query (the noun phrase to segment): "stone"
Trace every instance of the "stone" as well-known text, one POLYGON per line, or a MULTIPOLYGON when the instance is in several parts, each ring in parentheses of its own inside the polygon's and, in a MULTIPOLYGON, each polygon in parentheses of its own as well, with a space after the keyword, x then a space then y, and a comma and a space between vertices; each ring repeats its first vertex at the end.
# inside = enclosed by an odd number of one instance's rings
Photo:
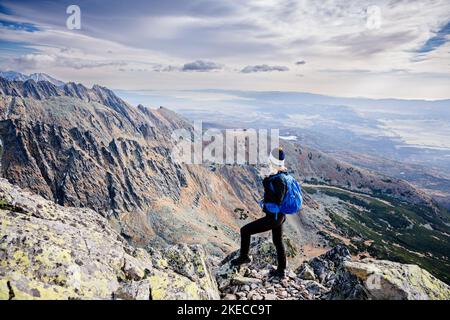
POLYGON ((138 261, 132 257, 127 257, 125 258, 124 259, 124 265, 122 269, 127 279, 133 280, 136 281, 140 280, 144 277, 145 273, 144 269, 143 267, 139 265, 138 261))
POLYGON ((246 285, 257 284, 261 284, 262 282, 262 280, 260 279, 245 277, 238 275, 237 275, 232 279, 232 283, 235 285, 246 285))
POLYGON ((134 281, 121 285, 118 290, 114 294, 114 298, 124 300, 147 300, 151 299, 151 295, 150 284, 148 280, 144 280, 140 281, 134 281))
POLYGON ((256 301, 263 300, 263 296, 262 296, 259 294, 256 294, 252 295, 252 300, 258 300, 256 301))
POLYGON ((315 295, 313 296, 319 295, 319 296, 328 292, 330 290, 319 283, 315 281, 310 280, 306 280, 305 283, 305 290, 307 290, 310 295, 315 295))
POLYGON ((268 293, 264 295, 264 300, 277 300, 277 296, 275 294, 271 293, 268 293))
POLYGON ((300 270, 299 276, 301 279, 310 280, 315 280, 316 278, 314 271, 308 264, 304 264, 300 270))
POLYGON ((437 279, 427 271, 415 265, 402 264, 394 262, 367 258, 359 262, 345 261, 338 273, 330 295, 330 299, 362 299, 385 300, 450 300, 450 286, 437 279))
POLYGON ((269 293, 275 293, 275 289, 273 287, 269 287, 269 289, 268 287, 266 291, 269 293))

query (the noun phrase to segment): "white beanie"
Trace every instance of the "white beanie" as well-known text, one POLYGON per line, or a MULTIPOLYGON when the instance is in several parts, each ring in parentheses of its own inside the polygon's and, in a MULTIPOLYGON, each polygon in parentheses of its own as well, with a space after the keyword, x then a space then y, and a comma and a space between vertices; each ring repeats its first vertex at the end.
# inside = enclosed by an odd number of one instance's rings
POLYGON ((278 168, 284 168, 285 160, 285 154, 281 146, 272 150, 269 156, 269 163, 278 168))

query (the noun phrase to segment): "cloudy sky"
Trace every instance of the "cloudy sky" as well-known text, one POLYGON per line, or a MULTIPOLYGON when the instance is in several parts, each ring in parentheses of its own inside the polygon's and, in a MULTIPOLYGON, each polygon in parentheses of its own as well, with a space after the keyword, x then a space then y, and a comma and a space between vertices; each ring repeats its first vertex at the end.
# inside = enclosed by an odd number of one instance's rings
POLYGON ((259 0, 237 1, 228 0, 94 1, 1 1, 0 5, 0 69, 21 71, 25 73, 44 72, 65 81, 75 81, 90 85, 96 83, 116 89, 134 91, 157 90, 199 90, 210 89, 266 91, 292 91, 318 93, 339 96, 358 96, 377 98, 449 99, 450 92, 450 0, 383 1, 347 0, 259 0), (72 3, 81 8, 81 30, 71 30, 66 27, 67 8, 72 3))

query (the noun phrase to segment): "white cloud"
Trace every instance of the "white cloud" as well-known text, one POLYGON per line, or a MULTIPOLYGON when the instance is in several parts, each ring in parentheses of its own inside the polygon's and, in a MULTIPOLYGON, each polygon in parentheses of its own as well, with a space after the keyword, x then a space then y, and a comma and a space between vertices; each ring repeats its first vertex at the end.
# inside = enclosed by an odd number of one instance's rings
POLYGON ((248 66, 244 67, 241 71, 241 73, 248 73, 267 72, 271 72, 275 71, 282 72, 289 71, 289 68, 285 66, 270 66, 266 64, 262 64, 264 65, 260 65, 248 66))
POLYGON ((206 72, 218 70, 220 70, 224 67, 221 65, 210 61, 196 60, 196 61, 184 64, 181 70, 183 71, 190 72, 188 71, 206 72))
POLYGON ((29 33, 0 28, 0 40, 17 41, 30 44, 37 52, 2 60, 1 68, 17 68, 27 72, 44 71, 64 79, 99 83, 113 87, 137 89, 170 89, 174 87, 189 89, 209 88, 294 91, 308 91, 335 95, 379 97, 422 98, 448 98, 449 74, 449 43, 419 57, 416 51, 441 27, 447 23, 450 15, 450 2, 442 0, 377 1, 383 21, 379 29, 367 29, 367 9, 374 1, 357 0, 353 1, 276 0, 264 1, 257 0, 234 2, 218 0, 213 3, 198 0, 193 3, 182 2, 172 8, 156 1, 151 7, 139 1, 130 6, 114 1, 108 6, 97 8, 92 4, 80 2, 81 10, 90 4, 90 15, 114 16, 114 23, 107 19, 84 19, 80 33, 64 29, 64 12, 59 16, 52 11, 52 6, 43 8, 18 2, 4 2, 18 14, 10 18, 39 25, 42 31, 29 33), (272 66, 283 68, 282 72, 268 72, 241 74, 241 69, 272 71, 272 66), (282 66, 295 64, 297 60, 308 62, 301 65, 302 78, 297 76, 298 67, 287 70, 282 66), (186 67, 191 70, 219 70, 222 72, 167 72, 181 71, 186 67), (119 70, 122 81, 115 76, 119 70), (211 63, 197 64, 196 60, 211 63))

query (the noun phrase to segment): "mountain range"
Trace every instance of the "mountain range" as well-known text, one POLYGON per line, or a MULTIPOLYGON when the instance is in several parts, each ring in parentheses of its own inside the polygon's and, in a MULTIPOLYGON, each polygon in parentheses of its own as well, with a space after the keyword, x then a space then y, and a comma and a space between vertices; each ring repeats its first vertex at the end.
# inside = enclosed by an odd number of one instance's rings
POLYGON ((450 145, 448 137, 450 133, 450 100, 412 100, 388 99, 347 98, 297 92, 214 90, 180 91, 170 92, 140 91, 134 92, 115 90, 120 96, 130 101, 145 102, 160 105, 170 105, 171 109, 192 120, 205 122, 205 125, 216 128, 279 128, 282 136, 288 137, 300 144, 311 146, 339 159, 370 170, 407 181, 424 190, 443 206, 450 208, 450 145))
POLYGON ((28 75, 19 72, 13 71, 0 71, 0 77, 10 81, 22 81, 33 80, 36 82, 42 81, 46 81, 51 83, 57 86, 63 86, 64 82, 56 79, 44 73, 35 73, 28 75))
MULTIPOLYGON (((91 88, 71 82, 60 84, 44 81, 10 79, 0 77, 0 149, 1 176, 13 184, 26 189, 62 206, 92 209, 105 218, 113 229, 132 246, 152 251, 155 247, 162 250, 168 245, 183 243, 202 245, 211 256, 218 259, 238 248, 239 227, 262 214, 256 202, 261 196, 261 178, 258 167, 247 165, 221 165, 215 164, 193 165, 179 164, 172 159, 172 131, 180 128, 192 130, 191 122, 166 108, 151 109, 142 105, 132 106, 120 98, 110 89, 96 85, 91 88)), ((303 184, 305 207, 301 214, 288 218, 286 244, 295 254, 290 257, 290 266, 294 268, 311 258, 324 253, 336 245, 345 244, 354 258, 369 257, 417 264, 444 281, 450 282, 450 216, 447 210, 441 207, 425 192, 403 180, 391 177, 341 161, 313 147, 293 141, 283 141, 290 170, 303 184)))

